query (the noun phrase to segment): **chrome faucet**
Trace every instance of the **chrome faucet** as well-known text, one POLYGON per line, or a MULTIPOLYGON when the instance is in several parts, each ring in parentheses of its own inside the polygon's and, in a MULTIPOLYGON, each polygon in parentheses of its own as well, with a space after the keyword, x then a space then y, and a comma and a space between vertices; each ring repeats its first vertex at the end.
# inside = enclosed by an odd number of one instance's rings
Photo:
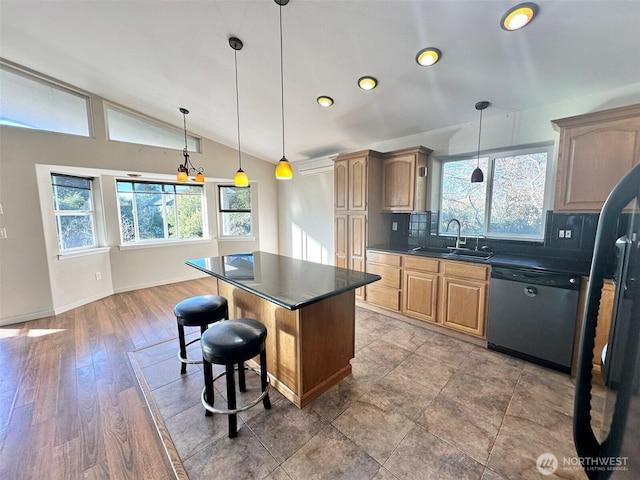
POLYGON ((454 222, 457 224, 457 234, 455 247, 456 249, 460 249, 461 241, 460 233, 461 229, 461 225, 458 219, 453 218, 448 221, 445 225, 445 232, 448 232, 451 223, 454 222))

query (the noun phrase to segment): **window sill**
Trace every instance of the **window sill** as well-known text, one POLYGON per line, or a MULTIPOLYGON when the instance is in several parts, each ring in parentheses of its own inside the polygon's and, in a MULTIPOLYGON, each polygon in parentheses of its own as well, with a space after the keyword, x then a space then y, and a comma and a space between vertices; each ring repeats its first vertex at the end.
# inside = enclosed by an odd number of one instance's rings
POLYGON ((95 248, 70 252, 61 253, 57 254, 58 260, 67 260, 73 258, 107 253, 110 251, 110 247, 98 247, 95 248))
POLYGON ((236 242, 240 241, 240 242, 244 241, 246 242, 251 241, 255 241, 256 240, 254 236, 226 236, 222 237, 216 237, 217 242, 236 242))
POLYGON ((179 246, 210 243, 211 242, 211 238, 201 238, 203 239, 180 240, 170 241, 148 242, 143 242, 132 244, 120 245, 118 246, 119 250, 130 250, 151 248, 179 246))

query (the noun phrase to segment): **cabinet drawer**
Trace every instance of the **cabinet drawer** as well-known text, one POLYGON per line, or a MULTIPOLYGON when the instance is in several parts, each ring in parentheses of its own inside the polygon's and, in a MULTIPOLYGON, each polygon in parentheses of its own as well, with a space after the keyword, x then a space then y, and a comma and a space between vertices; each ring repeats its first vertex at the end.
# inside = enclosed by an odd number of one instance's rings
POLYGON ((373 264, 367 261, 367 271, 368 273, 380 275, 383 278, 376 283, 377 286, 384 286, 397 289, 400 288, 401 276, 401 269, 397 267, 393 267, 384 265, 373 264))
POLYGON ((435 273, 439 272, 440 261, 436 259, 413 256, 404 256, 404 268, 407 270, 415 270, 435 273))
POLYGON ((456 261, 443 261, 443 271, 446 276, 454 276, 466 279, 472 279, 486 281, 488 278, 489 267, 482 265, 473 265, 468 263, 456 261))
POLYGON ((388 288, 373 284, 366 287, 366 301, 383 307, 398 311, 400 310, 400 291, 397 289, 388 288))
POLYGON ((401 265, 401 255, 386 253, 379 252, 375 251, 367 251, 367 257, 368 261, 374 262, 380 264, 398 267, 401 265))

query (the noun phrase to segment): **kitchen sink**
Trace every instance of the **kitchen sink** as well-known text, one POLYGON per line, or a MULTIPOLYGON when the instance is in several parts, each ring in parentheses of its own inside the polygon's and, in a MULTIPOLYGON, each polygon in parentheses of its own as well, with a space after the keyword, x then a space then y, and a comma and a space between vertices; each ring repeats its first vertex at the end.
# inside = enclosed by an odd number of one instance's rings
POLYGON ((479 250, 463 249, 451 249, 449 256, 452 257, 458 256, 463 257, 473 257, 483 259, 487 259, 491 257, 495 253, 488 251, 479 250))

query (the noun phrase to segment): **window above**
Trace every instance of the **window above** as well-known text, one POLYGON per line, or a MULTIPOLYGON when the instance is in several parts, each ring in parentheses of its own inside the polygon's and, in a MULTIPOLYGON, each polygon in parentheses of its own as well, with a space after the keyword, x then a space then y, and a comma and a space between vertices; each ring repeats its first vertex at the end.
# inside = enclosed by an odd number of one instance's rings
MULTIPOLYGON (((107 117, 107 127, 109 140, 167 148, 180 150, 184 150, 184 131, 161 124, 145 117, 105 103, 105 109, 107 117)), ((187 134, 187 144, 189 152, 200 152, 200 139, 187 134)))
POLYGON ((485 181, 481 183, 471 183, 470 179, 477 162, 477 158, 442 159, 439 234, 452 234, 445 231, 445 223, 454 217, 461 222, 461 235, 466 236, 484 236, 498 238, 530 240, 541 240, 544 236, 545 207, 549 202, 549 193, 547 187, 547 166, 551 153, 551 145, 545 145, 540 147, 498 152, 483 155, 480 159, 480 167, 485 173, 485 181))
POLYGON ((127 181, 117 180, 118 204, 122 244, 128 245, 144 243, 204 238, 206 230, 204 188, 200 185, 173 184, 127 181))
POLYGON ((0 125, 5 125, 17 127, 83 136, 87 137, 91 135, 89 108, 89 97, 73 90, 2 63, 0 67, 0 117, 0 125))

